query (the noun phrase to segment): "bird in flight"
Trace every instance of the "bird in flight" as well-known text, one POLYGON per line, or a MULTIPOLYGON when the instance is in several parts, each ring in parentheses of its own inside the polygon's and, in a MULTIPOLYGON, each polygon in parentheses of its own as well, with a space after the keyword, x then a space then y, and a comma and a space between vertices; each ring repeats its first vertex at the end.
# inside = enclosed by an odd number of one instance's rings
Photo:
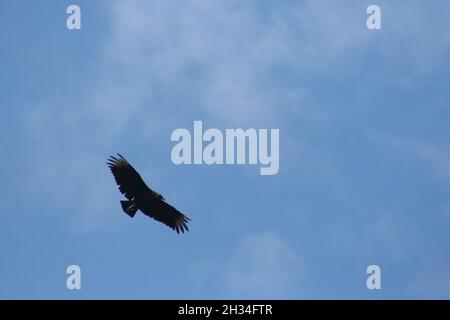
POLYGON ((107 164, 110 169, 121 192, 128 200, 122 200, 121 204, 123 211, 131 217, 134 217, 138 209, 146 215, 162 223, 175 230, 177 233, 189 230, 187 224, 190 219, 165 201, 164 197, 160 194, 154 191, 148 187, 139 174, 128 162, 122 155, 118 154, 118 157, 111 156, 108 160, 107 164))

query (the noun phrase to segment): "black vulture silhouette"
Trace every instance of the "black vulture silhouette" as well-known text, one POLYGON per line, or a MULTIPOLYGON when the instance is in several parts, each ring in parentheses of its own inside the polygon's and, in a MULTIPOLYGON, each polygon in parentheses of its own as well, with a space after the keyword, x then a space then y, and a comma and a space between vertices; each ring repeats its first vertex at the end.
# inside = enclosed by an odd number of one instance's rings
POLYGON ((130 217, 134 217, 138 209, 146 215, 158 221, 163 223, 176 231, 177 233, 189 230, 187 224, 190 219, 165 201, 164 197, 160 194, 154 191, 147 186, 139 174, 128 162, 123 156, 118 153, 118 157, 111 156, 108 160, 107 164, 110 169, 121 192, 128 200, 121 201, 121 205, 124 212, 128 214, 130 217))

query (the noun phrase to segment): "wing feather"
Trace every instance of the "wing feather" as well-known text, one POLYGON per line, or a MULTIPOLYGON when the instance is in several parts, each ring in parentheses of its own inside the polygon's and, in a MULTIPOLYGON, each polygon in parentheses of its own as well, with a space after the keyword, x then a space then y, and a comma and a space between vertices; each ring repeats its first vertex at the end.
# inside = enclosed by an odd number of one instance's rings
POLYGON ((118 157, 111 156, 108 160, 107 164, 111 171, 113 175, 121 193, 129 200, 133 200, 138 194, 142 194, 146 192, 150 189, 145 183, 139 174, 128 162, 124 157, 117 153, 118 157))
POLYGON ((187 224, 191 219, 180 212, 175 208, 166 202, 161 200, 153 209, 151 213, 143 213, 158 221, 163 223, 174 230, 178 233, 181 231, 183 234, 185 231, 189 231, 187 224))

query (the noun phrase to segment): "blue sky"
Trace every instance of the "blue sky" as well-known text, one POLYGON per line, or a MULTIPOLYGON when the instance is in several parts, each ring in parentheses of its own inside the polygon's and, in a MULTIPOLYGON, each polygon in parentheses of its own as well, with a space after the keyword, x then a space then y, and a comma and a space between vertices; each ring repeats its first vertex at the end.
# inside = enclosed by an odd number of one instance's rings
POLYGON ((442 0, 424 1, 274 1, 77 1, 0 1, 0 139, 1 151, 0 298, 101 298, 175 299, 264 298, 307 299, 316 298, 450 298, 450 155, 449 106, 450 2, 442 0), (261 176, 256 166, 175 166, 170 159, 172 130, 193 127, 193 120, 202 120, 205 128, 280 128, 280 170, 276 176, 261 176), (120 210, 121 196, 105 163, 108 156, 119 151, 132 163, 151 187, 164 195, 167 201, 192 218, 190 232, 181 236, 140 214, 132 220, 120 210), (366 7, 372 3, 382 7, 382 31, 369 31, 366 27, 366 7), (66 30, 66 7, 73 2, 82 8, 82 30, 66 30), (81 266, 82 290, 66 290, 66 267, 72 263, 81 266), (373 263, 382 267, 382 290, 366 289, 366 268, 373 263))

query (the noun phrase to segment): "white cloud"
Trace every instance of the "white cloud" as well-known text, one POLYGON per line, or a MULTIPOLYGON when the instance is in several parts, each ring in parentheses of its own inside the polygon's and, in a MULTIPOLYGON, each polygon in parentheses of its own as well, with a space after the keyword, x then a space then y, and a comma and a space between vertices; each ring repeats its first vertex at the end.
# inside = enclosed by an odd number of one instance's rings
MULTIPOLYGON (((104 203, 111 203, 111 180, 104 165, 105 157, 116 148, 121 138, 133 131, 133 138, 144 137, 151 143, 153 133, 164 127, 173 127, 175 122, 188 114, 193 117, 204 112, 217 120, 233 120, 233 126, 245 125, 241 121, 251 121, 250 126, 257 126, 253 121, 260 119, 271 121, 285 108, 286 102, 294 106, 301 102, 306 92, 303 86, 288 88, 263 78, 273 65, 282 64, 292 67, 298 64, 309 67, 316 65, 298 56, 295 50, 303 47, 294 27, 298 15, 306 14, 298 7, 291 12, 289 8, 277 9, 264 19, 258 12, 258 8, 238 1, 219 2, 203 1, 179 2, 161 1, 116 1, 108 4, 112 28, 102 43, 106 45, 98 65, 81 85, 79 94, 74 97, 49 95, 45 101, 38 101, 22 119, 30 139, 30 148, 27 156, 37 170, 30 170, 27 176, 28 188, 35 201, 52 198, 48 204, 50 208, 72 217, 71 224, 86 229, 109 226, 110 213, 114 207, 104 203), (74 213, 67 204, 73 205, 73 199, 77 199, 77 208, 82 208, 74 213)), ((307 55, 324 49, 325 44, 313 37, 315 44, 305 46, 307 55), (315 50, 320 45, 323 49, 315 50)), ((324 25, 328 32, 326 38, 335 43, 334 48, 341 47, 339 40, 331 35, 332 26, 324 25)))
POLYGON ((293 288, 298 290, 302 283, 302 279, 304 271, 304 265, 299 253, 277 234, 272 232, 264 232, 245 236, 240 242, 227 268, 225 282, 228 295, 232 298, 242 298, 249 299, 254 298, 263 299, 280 298, 287 297, 293 288))
POLYGON ((428 3, 421 1, 409 1, 406 6, 403 2, 387 2, 382 6, 384 29, 385 36, 381 40, 380 45, 381 53, 384 58, 386 63, 393 66, 400 66, 401 68, 394 71, 395 78, 388 81, 397 80, 404 84, 409 85, 416 79, 440 69, 446 62, 447 57, 450 50, 450 34, 446 31, 448 28, 448 14, 450 7, 448 1, 435 1, 432 7, 428 3))
MULTIPOLYGON (((30 189, 36 189, 36 180, 40 185, 35 197, 53 193, 60 202, 76 192, 82 207, 92 209, 93 204, 103 211, 107 211, 99 201, 95 205, 90 195, 102 193, 105 199, 111 195, 105 191, 110 182, 100 171, 92 172, 117 145, 121 138, 140 137, 151 143, 155 133, 165 132, 181 121, 206 116, 233 127, 246 126, 272 126, 296 113, 300 126, 302 121, 322 124, 330 121, 326 110, 317 106, 306 106, 309 95, 314 95, 307 83, 310 76, 327 76, 333 67, 370 48, 371 40, 365 28, 365 9, 356 5, 345 5, 332 1, 304 1, 278 5, 261 10, 260 5, 233 0, 227 1, 116 1, 106 3, 110 11, 111 28, 101 43, 106 45, 99 61, 99 68, 88 75, 80 90, 79 99, 71 103, 65 96, 38 102, 32 113, 25 116, 24 122, 35 144, 28 155, 36 168, 46 168, 29 174, 30 189), (288 73, 295 71, 296 81, 286 84, 273 74, 278 68, 288 73), (51 186, 62 184, 58 190, 53 190, 51 186), (76 157, 77 164, 71 164, 76 157), (94 188, 93 179, 97 181, 94 188)), ((420 30, 427 22, 425 13, 412 30, 397 27, 393 31, 397 39, 420 30)), ((438 33, 442 41, 432 40, 435 57, 440 57, 450 43, 442 31, 438 33)), ((301 158, 297 151, 299 145, 284 131, 282 138, 293 142, 284 145, 284 153, 295 155, 294 159, 301 158)), ((423 151, 449 172, 446 156, 431 149, 423 151)), ((426 63, 429 51, 415 52, 410 61, 419 64, 426 63)), ((394 56, 395 50, 402 44, 386 43, 385 56, 394 56)), ((420 34, 424 39, 439 26, 435 21, 420 34)), ((321 158, 316 149, 306 146, 317 159, 321 158)), ((332 169, 332 164, 325 160, 323 166, 332 169)), ((411 49, 419 45, 409 42, 411 49)), ((80 216, 91 216, 87 213, 80 216)))
MULTIPOLYGON (((320 5, 314 0, 275 6, 269 9, 261 9, 259 5, 233 1, 189 1, 181 3, 166 1, 120 1, 114 3, 112 36, 107 53, 107 62, 127 70, 125 75, 139 79, 138 83, 151 89, 155 87, 172 88, 172 91, 189 95, 195 103, 194 109, 205 111, 216 119, 228 121, 267 121, 276 119, 294 104, 296 112, 302 107, 306 85, 300 80, 296 85, 277 82, 278 78, 274 73, 278 67, 288 72, 295 70, 306 79, 310 73, 325 72, 342 59, 349 59, 352 53, 369 40, 363 37, 365 30, 357 27, 358 8, 350 8, 335 4, 320 5)), ((182 104, 177 108, 181 113, 187 107, 182 104)))
POLYGON ((118 221, 113 213, 119 204, 111 201, 119 196, 114 188, 114 180, 109 175, 105 157, 108 146, 95 149, 97 138, 88 139, 89 132, 80 132, 81 139, 76 139, 64 129, 74 120, 61 121, 65 124, 53 124, 52 119, 59 121, 65 117, 56 110, 50 113, 51 108, 41 106, 36 108, 26 117, 25 121, 32 135, 30 139, 30 149, 27 157, 31 165, 22 172, 24 181, 23 185, 24 191, 28 198, 28 202, 37 207, 54 212, 68 223, 72 231, 83 232, 110 227, 118 221))
POLYGON ((435 171, 437 173, 446 177, 450 176, 450 153, 446 151, 448 149, 437 145, 433 143, 420 138, 412 137, 396 137, 384 135, 385 136, 377 135, 374 138, 375 141, 382 144, 395 147, 402 151, 413 155, 424 162, 430 165, 435 171))
POLYGON ((378 213, 371 229, 372 234, 369 234, 369 237, 373 235, 378 244, 378 247, 387 257, 396 261, 404 261, 410 255, 412 255, 422 248, 415 243, 407 240, 420 238, 420 235, 418 232, 404 216, 401 211, 395 214, 391 213, 378 213))

